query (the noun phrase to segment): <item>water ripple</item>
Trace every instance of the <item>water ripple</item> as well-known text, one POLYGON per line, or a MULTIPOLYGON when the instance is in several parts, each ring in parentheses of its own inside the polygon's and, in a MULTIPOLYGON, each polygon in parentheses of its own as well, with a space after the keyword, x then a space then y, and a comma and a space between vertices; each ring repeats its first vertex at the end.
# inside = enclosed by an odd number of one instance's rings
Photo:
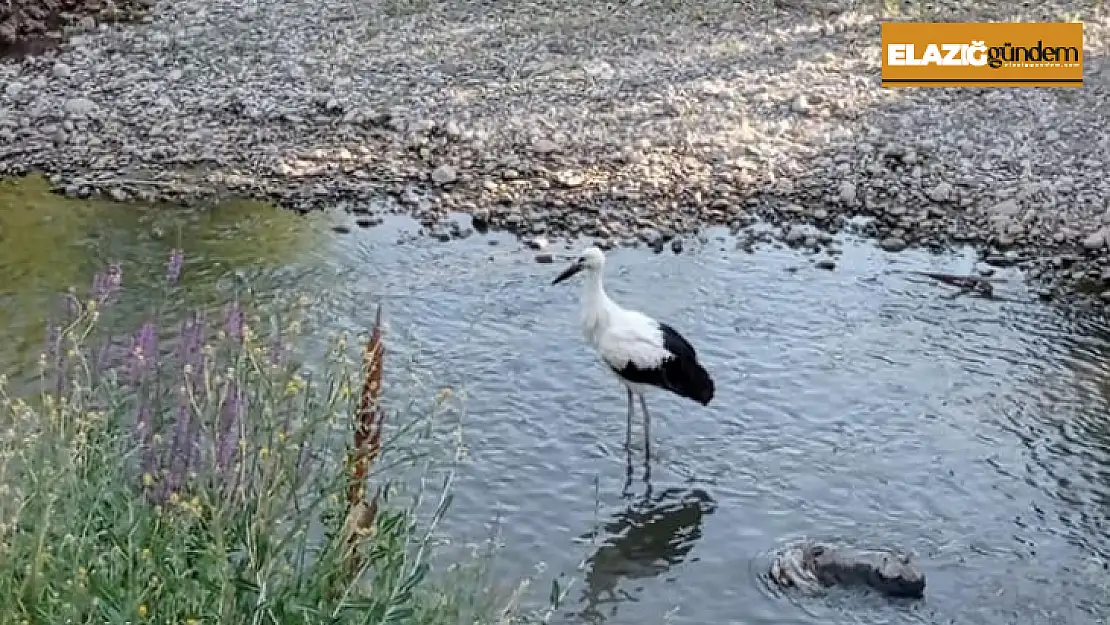
MULTIPOLYGON (((1106 554, 1107 436, 1099 428, 1109 395, 1099 358, 1108 347, 1037 305, 963 298, 946 301, 939 286, 885 271, 874 250, 848 247, 838 272, 783 271, 800 263, 781 249, 740 262, 728 252, 664 257, 624 250, 612 253, 607 282, 614 299, 672 323, 690 337, 718 381, 718 398, 710 408, 696 410, 669 396, 652 397, 658 463, 652 481, 711 487, 716 507, 697 540, 710 546, 697 561, 678 564, 666 581, 652 582, 634 558, 622 562, 619 547, 601 568, 587 568, 587 579, 604 577, 612 598, 594 605, 589 598, 565 616, 567 622, 656 620, 665 611, 670 622, 1017 623, 1036 613, 1046 622, 1093 622, 1091 612, 1104 598, 1095 574, 1077 575, 1073 562, 1106 554), (754 562, 789 538, 807 534, 903 545, 921 553, 931 581, 924 607, 898 606, 854 595, 798 600, 767 592, 754 562)), ((501 502, 509 545, 525 545, 521 573, 537 559, 567 570, 589 553, 570 551, 553 538, 591 525, 596 509, 620 511, 624 394, 581 342, 576 328, 578 287, 548 287, 557 267, 529 265, 524 255, 491 261, 482 246, 461 244, 449 254, 428 255, 415 245, 402 256, 379 248, 375 263, 396 262, 387 285, 393 314, 422 329, 417 341, 437 365, 437 375, 467 382, 476 456, 461 487, 456 531, 487 520, 490 502, 501 502), (601 477, 601 502, 594 502, 593 477, 601 477)), ((900 263, 945 270, 931 257, 902 255, 900 263)), ((966 257, 947 259, 966 268, 966 257)))
MULTIPOLYGON (((1110 334, 1098 320, 1070 319, 1032 301, 1008 282, 1002 285, 1011 301, 943 297, 947 288, 904 272, 908 269, 969 272, 972 255, 889 254, 847 242, 836 272, 817 270, 791 250, 771 248, 750 255, 713 248, 678 256, 623 249, 611 253, 607 284, 614 299, 671 323, 689 337, 717 381, 717 399, 706 408, 660 393, 651 398, 655 461, 650 482, 625 487, 624 393, 582 341, 577 326, 579 285, 549 286, 560 266, 535 264, 528 253, 478 237, 448 245, 396 244, 396 228, 358 232, 319 247, 311 263, 277 269, 235 268, 266 273, 270 281, 317 291, 317 328, 362 332, 371 320, 374 305, 384 301, 393 388, 411 372, 466 393, 465 435, 471 458, 460 479, 447 530, 459 545, 485 538, 496 521, 507 546, 499 568, 508 575, 530 574, 540 562, 556 574, 587 564, 561 622, 656 622, 683 623, 958 623, 962 625, 1093 623, 1110 608, 1104 564, 1110 557, 1110 371, 1110 334), (804 599, 772 589, 762 578, 770 551, 802 535, 915 549, 928 576, 927 600, 907 605, 851 591, 804 599)), ((204 275, 225 280, 231 269, 211 264, 204 275)))

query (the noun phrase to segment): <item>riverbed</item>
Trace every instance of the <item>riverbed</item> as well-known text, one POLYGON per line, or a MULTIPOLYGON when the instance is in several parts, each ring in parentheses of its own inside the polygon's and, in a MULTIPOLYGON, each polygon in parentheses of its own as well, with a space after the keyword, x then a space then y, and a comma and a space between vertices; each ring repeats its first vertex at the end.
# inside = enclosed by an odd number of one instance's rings
POLYGON ((323 331, 365 331, 382 302, 393 376, 416 375, 466 398, 460 419, 466 453, 443 534, 458 548, 498 534, 497 575, 508 583, 526 574, 538 579, 532 602, 544 603, 552 577, 574 581, 555 623, 827 623, 1094 624, 1110 612, 1110 518, 1110 430, 1105 423, 1110 403, 1110 337, 1096 320, 1074 319, 1035 300, 1012 270, 998 270, 995 300, 964 296, 948 299, 948 288, 908 272, 916 270, 968 273, 976 266, 974 254, 888 253, 849 237, 842 239, 835 270, 820 269, 807 254, 772 243, 741 251, 726 231, 709 230, 678 254, 626 248, 611 252, 606 283, 615 300, 670 322, 688 337, 717 381, 717 396, 708 408, 659 393, 651 399, 654 444, 650 480, 644 481, 641 429, 634 429, 633 479, 626 485, 623 391, 589 352, 576 327, 580 283, 549 286, 564 261, 541 265, 512 236, 475 234, 447 244, 410 236, 420 225, 398 216, 374 228, 332 228, 344 216, 301 216, 251 203, 207 214, 68 200, 27 190, 0 210, 0 311, 8 350, 3 370, 32 361, 41 343, 41 312, 54 293, 86 279, 108 259, 123 260, 126 284, 156 285, 170 247, 183 246, 189 255, 182 283, 203 303, 216 306, 248 285, 263 297, 281 292, 312 293, 315 325, 323 331), (924 602, 892 602, 854 591, 807 599, 773 590, 762 576, 774 548, 801 536, 913 549, 929 578, 924 602))

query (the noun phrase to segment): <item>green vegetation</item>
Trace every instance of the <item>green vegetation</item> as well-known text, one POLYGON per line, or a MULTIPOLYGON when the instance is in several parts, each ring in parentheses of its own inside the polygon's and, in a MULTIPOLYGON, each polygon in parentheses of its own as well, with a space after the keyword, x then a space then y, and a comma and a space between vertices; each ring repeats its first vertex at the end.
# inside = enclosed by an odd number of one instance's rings
MULTIPOLYGON (((304 305, 264 329, 261 320, 235 303, 215 320, 198 311, 177 325, 153 305, 135 334, 122 338, 108 328, 121 294, 122 268, 115 264, 96 276, 90 294, 68 297, 66 318, 54 323, 34 379, 0 378, 0 597, 5 597, 0 623, 139 623, 194 624, 397 623, 414 624, 519 622, 513 613, 519 592, 502 597, 489 590, 481 574, 464 576, 465 565, 452 572, 430 571, 430 535, 450 499, 444 495, 430 519, 420 519, 418 504, 402 504, 381 467, 408 462, 399 444, 429 417, 387 413, 379 399, 383 358, 378 326, 367 345, 362 367, 353 365, 343 340, 335 341, 326 371, 309 376, 292 356, 304 305)), ((183 256, 175 251, 168 266, 166 296, 174 295, 183 256)))

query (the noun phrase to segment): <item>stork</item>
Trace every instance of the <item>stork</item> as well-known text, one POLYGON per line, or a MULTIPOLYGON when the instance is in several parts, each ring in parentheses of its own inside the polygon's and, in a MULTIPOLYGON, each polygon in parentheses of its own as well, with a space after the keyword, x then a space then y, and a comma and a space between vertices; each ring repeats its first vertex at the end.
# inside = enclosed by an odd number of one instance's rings
POLYGON ((553 280, 552 285, 558 284, 581 272, 585 274, 581 321, 583 335, 607 366, 623 383, 627 391, 628 407, 626 429, 626 449, 630 449, 632 422, 634 414, 633 395, 638 396, 644 419, 645 455, 650 457, 650 416, 644 395, 652 388, 661 388, 706 406, 714 397, 715 385, 710 375, 699 362, 694 347, 670 325, 655 320, 640 312, 623 308, 608 297, 601 282, 606 257, 598 247, 590 247, 553 280))

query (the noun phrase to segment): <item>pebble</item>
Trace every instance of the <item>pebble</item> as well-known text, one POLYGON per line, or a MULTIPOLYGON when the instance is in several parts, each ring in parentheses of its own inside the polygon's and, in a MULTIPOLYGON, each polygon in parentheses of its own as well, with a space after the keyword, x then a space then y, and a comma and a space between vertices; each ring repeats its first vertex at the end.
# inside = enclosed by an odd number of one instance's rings
POLYGON ((431 177, 432 181, 440 185, 448 184, 456 181, 457 175, 455 168, 449 165, 440 165, 431 172, 431 177))
POLYGON ((856 185, 849 181, 845 181, 840 184, 839 191, 839 201, 844 204, 850 204, 854 203, 857 197, 857 192, 856 185))
POLYGON ((557 143, 547 139, 538 139, 533 146, 533 150, 538 154, 548 154, 556 152, 560 149, 557 143))
POLYGON ((889 252, 898 252, 904 250, 907 246, 906 242, 902 239, 897 237, 886 237, 881 240, 879 244, 882 249, 889 252))
POLYGON ((1092 251, 1099 250, 1106 246, 1108 229, 1105 227, 1100 227, 1099 229, 1089 235, 1083 240, 1082 245, 1085 249, 1092 251))
POLYGON ((785 243, 792 246, 802 244, 808 235, 807 229, 800 225, 794 225, 789 228, 783 238, 785 243))
POLYGON ((946 202, 951 199, 953 191, 952 185, 945 181, 941 181, 929 191, 928 195, 931 200, 938 203, 946 202))
POLYGON ((64 111, 68 116, 75 117, 87 117, 93 114, 96 108, 96 104, 87 98, 77 97, 66 101, 64 105, 64 111))

